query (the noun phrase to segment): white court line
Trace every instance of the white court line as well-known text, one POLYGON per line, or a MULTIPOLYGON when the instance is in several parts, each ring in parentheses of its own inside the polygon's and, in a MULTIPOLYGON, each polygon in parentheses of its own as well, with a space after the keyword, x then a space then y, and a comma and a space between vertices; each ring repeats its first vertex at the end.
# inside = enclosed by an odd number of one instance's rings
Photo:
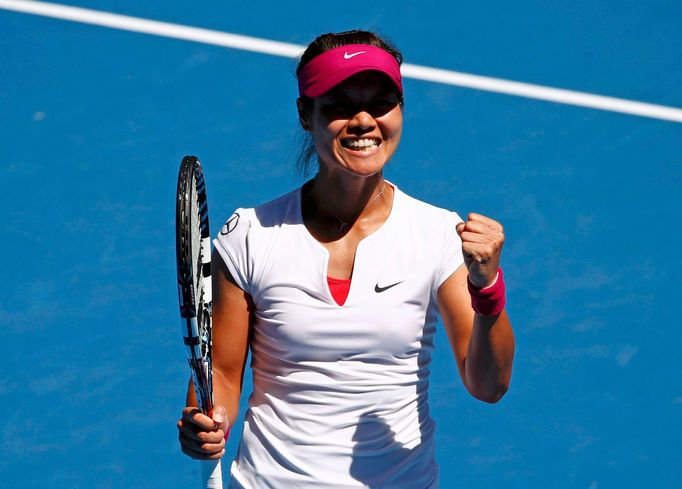
MULTIPOLYGON (((274 41, 199 28, 68 6, 30 0, 0 0, 0 8, 25 13, 39 15, 118 29, 167 37, 291 58, 299 57, 305 47, 300 45, 274 41)), ((422 66, 405 63, 402 67, 402 73, 405 77, 468 88, 572 105, 678 122, 682 122, 682 109, 666 106, 555 88, 422 66)))

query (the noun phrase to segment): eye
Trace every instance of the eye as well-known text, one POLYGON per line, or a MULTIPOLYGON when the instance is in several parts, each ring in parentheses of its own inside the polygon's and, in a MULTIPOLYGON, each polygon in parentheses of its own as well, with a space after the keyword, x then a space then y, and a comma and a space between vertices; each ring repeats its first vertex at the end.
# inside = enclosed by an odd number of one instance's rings
POLYGON ((348 117, 353 114, 354 107, 353 104, 345 100, 339 99, 334 99, 336 100, 323 101, 321 105, 321 111, 329 117, 340 118, 348 117))
POLYGON ((369 111, 374 115, 383 115, 387 113, 393 109, 399 102, 393 98, 380 98, 372 101, 369 106, 369 111))
POLYGON ((336 101, 325 105, 328 110, 340 112, 342 111, 346 111, 350 110, 350 106, 348 103, 341 101, 336 101))
POLYGON ((372 108, 383 108, 392 107, 397 104, 392 100, 386 99, 380 99, 372 102, 371 105, 372 108))

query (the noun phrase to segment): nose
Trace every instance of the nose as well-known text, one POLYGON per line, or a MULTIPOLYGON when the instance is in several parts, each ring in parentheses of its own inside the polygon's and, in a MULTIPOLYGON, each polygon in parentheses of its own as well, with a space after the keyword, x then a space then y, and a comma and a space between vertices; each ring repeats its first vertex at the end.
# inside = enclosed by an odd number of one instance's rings
POLYGON ((360 110, 350 119, 348 124, 349 128, 349 132, 356 133, 363 133, 373 129, 375 127, 376 123, 374 119, 371 114, 364 110, 360 110))

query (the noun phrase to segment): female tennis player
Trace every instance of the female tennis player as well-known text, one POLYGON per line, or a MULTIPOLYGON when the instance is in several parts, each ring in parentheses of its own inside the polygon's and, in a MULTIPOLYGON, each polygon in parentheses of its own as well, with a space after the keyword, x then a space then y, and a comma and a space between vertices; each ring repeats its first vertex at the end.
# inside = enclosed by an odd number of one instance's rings
POLYGON ((382 171, 395 152, 403 129, 403 89, 400 72, 401 54, 387 42, 364 30, 319 36, 302 55, 297 72, 300 97, 297 102, 301 128, 310 135, 318 165, 316 176, 296 190, 258 207, 238 209, 217 235, 213 259, 214 393, 216 406, 211 419, 194 409, 193 388, 188 389, 188 403, 178 424, 183 452, 196 459, 220 458, 224 452, 224 434, 237 416, 247 349, 252 351, 253 386, 238 454, 231 468, 230 488, 438 488, 438 468, 435 460, 434 425, 428 406, 429 371, 438 314, 442 317, 464 386, 476 399, 496 403, 509 388, 514 350, 513 332, 505 310, 504 278, 499 265, 504 236, 500 223, 474 212, 464 222, 457 214, 417 200, 384 179, 382 171))

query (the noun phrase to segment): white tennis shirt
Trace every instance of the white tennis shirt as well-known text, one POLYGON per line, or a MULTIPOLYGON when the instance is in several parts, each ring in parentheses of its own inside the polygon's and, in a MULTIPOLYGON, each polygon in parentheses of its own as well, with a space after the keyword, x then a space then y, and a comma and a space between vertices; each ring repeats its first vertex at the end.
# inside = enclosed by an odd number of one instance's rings
POLYGON ((429 414, 427 391, 437 313, 436 294, 439 285, 463 263, 460 240, 455 228, 460 219, 458 215, 411 198, 396 187, 390 216, 381 227, 358 244, 348 299, 342 307, 333 300, 326 280, 329 252, 309 233, 302 220, 300 188, 260 207, 236 210, 213 242, 239 287, 250 294, 256 307, 251 340, 253 387, 238 454, 232 465, 231 487, 258 488, 435 488, 438 484, 438 469, 435 459, 434 434, 435 425, 429 414))

